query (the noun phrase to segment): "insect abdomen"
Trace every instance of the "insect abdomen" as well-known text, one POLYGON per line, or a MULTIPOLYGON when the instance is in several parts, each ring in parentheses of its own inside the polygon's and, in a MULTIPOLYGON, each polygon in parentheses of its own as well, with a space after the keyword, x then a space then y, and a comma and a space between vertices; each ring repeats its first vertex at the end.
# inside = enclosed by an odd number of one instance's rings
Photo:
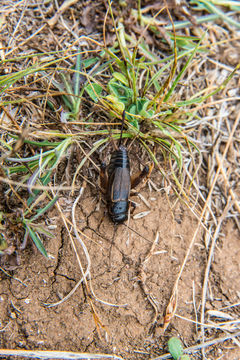
POLYGON ((108 180, 109 178, 107 196, 108 200, 109 214, 112 219, 114 223, 120 223, 126 220, 128 215, 129 202, 130 190, 131 186, 130 173, 130 167, 129 160, 126 148, 124 146, 120 146, 118 150, 113 153, 110 162, 108 172, 108 180))
POLYGON ((109 166, 109 170, 108 171, 110 177, 112 173, 116 168, 127 168, 130 172, 130 167, 128 155, 127 150, 124 146, 119 146, 121 147, 112 154, 109 166))

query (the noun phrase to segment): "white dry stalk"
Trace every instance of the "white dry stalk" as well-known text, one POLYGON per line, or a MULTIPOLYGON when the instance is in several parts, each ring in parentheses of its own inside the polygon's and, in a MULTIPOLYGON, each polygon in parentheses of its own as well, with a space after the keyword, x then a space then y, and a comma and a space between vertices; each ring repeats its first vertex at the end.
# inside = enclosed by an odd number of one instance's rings
MULTIPOLYGON (((206 298, 208 279, 211 263, 215 245, 216 240, 220 230, 222 222, 226 216, 230 205, 229 200, 224 210, 222 215, 219 220, 213 237, 209 253, 207 265, 205 270, 205 274, 203 286, 202 299, 201 322, 204 323, 205 315, 205 308, 206 298)), ((239 123, 240 113, 239 113, 236 118, 234 123, 223 153, 221 160, 218 165, 217 170, 212 182, 206 202, 201 213, 201 217, 203 217, 206 209, 207 208, 207 204, 212 195, 214 189, 220 172, 222 167, 223 161, 224 161, 236 129, 239 123)), ((205 333, 204 326, 201 326, 202 345, 204 343, 205 337, 205 333)), ((202 354, 205 359, 205 351, 203 346, 202 354)), ((197 229, 198 231, 199 225, 198 223, 197 229)), ((195 232, 194 236, 197 233, 195 232)))
POLYGON ((208 315, 213 317, 220 318, 228 320, 232 320, 234 319, 230 314, 226 314, 225 312, 217 310, 208 310, 207 313, 208 315))
MULTIPOLYGON (((200 190, 198 186, 198 185, 195 180, 193 180, 191 175, 185 166, 184 165, 184 170, 188 176, 194 187, 197 192, 198 195, 205 204, 205 202, 206 200, 204 196, 200 190)), ((216 220, 213 212, 210 206, 208 206, 208 213, 210 213, 213 219, 216 224, 216 220)), ((193 212, 193 208, 191 208, 192 210, 193 212)), ((207 229, 208 228, 204 229, 207 230, 207 229)), ((201 163, 200 164, 201 166, 201 163)))
POLYGON ((12 279, 17 281, 21 283, 23 286, 28 287, 28 285, 26 284, 21 280, 16 277, 15 277, 11 275, 4 269, 0 266, 0 272, 1 270, 4 274, 12 279))
MULTIPOLYGON (((11 35, 10 39, 8 43, 8 47, 10 48, 10 45, 11 47, 13 41, 15 38, 15 34, 16 34, 18 29, 20 25, 22 20, 23 20, 25 12, 27 7, 26 8, 27 2, 27 0, 24 0, 23 8, 19 19, 13 32, 11 35)), ((14 48, 15 47, 14 44, 15 46, 14 42, 12 47, 14 48)))
POLYGON ((0 356, 3 356, 8 357, 13 356, 31 358, 43 359, 47 360, 52 359, 77 360, 83 359, 88 360, 95 360, 100 359, 104 360, 107 359, 120 360, 124 360, 123 358, 114 354, 113 355, 105 354, 83 353, 72 352, 64 351, 51 351, 29 350, 18 350, 4 349, 0 349, 0 356))
POLYGON ((196 327, 195 325, 196 335, 198 332, 198 327, 197 329, 198 320, 198 316, 196 304, 196 295, 195 286, 195 282, 193 281, 192 291, 193 305, 195 316, 196 327))
POLYGON ((10 50, 8 52, 7 51, 5 56, 8 57, 11 53, 15 52, 20 48, 22 48, 25 44, 31 40, 39 33, 41 33, 41 32, 47 25, 48 24, 44 24, 27 38, 22 41, 21 43, 14 47, 10 50))
POLYGON ((95 300, 105 305, 113 307, 127 307, 128 305, 128 303, 122 304, 116 304, 108 302, 97 297, 93 289, 92 285, 91 278, 89 280, 89 287, 93 296, 94 296, 95 300))
POLYGON ((176 317, 184 320, 185 321, 195 324, 198 326, 202 326, 206 328, 213 329, 225 330, 229 330, 230 325, 231 327, 231 331, 235 330, 239 328, 240 320, 232 320, 219 323, 213 323, 215 322, 210 323, 206 323, 196 322, 196 321, 185 317, 178 314, 175 314, 176 317))
POLYGON ((138 195, 138 196, 144 203, 149 209, 151 209, 151 205, 150 204, 141 193, 136 194, 138 195))
POLYGON ((224 310, 230 308, 238 306, 240 306, 240 302, 237 303, 236 303, 226 306, 223 307, 219 310, 224 310))
MULTIPOLYGON (((83 276, 82 277, 77 283, 74 287, 64 298, 57 302, 51 304, 45 303, 44 305, 48 307, 53 307, 57 306, 61 304, 67 300, 72 296, 83 281, 86 281, 87 277, 90 276, 90 266, 91 264, 89 255, 87 249, 85 245, 81 240, 79 236, 79 234, 77 238, 80 239, 80 244, 82 244, 83 243, 83 250, 85 254, 87 261, 88 265, 86 271, 84 272, 82 264, 78 254, 77 251, 74 241, 72 237, 71 232, 68 226, 67 221, 58 202, 57 200, 56 205, 61 215, 64 225, 67 230, 72 245, 75 253, 83 276)), ((78 197, 75 201, 73 206, 72 215, 75 224, 74 228, 76 227, 75 216, 75 209, 76 205, 83 193, 85 187, 81 187, 79 196, 78 197)), ((55 195, 52 190, 53 195, 55 196, 55 195)))
POLYGON ((59 210, 62 216, 63 221, 65 226, 67 230, 75 253, 81 270, 83 276, 77 283, 73 288, 64 298, 57 302, 50 304, 45 303, 44 305, 48 307, 53 307, 57 306, 61 304, 70 298, 75 292, 83 281, 85 282, 89 281, 89 287, 93 296, 94 296, 95 300, 105 305, 113 307, 125 307, 129 304, 116 304, 105 301, 97 297, 94 292, 91 281, 91 275, 90 271, 91 265, 91 260, 87 248, 85 244, 79 236, 75 218, 75 209, 78 202, 83 193, 85 187, 83 185, 80 190, 80 194, 79 195, 74 202, 72 209, 72 220, 74 232, 77 239, 83 249, 87 262, 87 268, 84 272, 75 244, 75 243, 72 237, 65 218, 58 203, 57 205, 59 210))
MULTIPOLYGON (((217 170, 212 182, 206 201, 204 205, 198 221, 198 223, 190 244, 188 248, 184 259, 177 277, 173 288, 172 295, 170 299, 169 306, 172 298, 177 294, 178 284, 190 254, 192 248, 194 244, 201 225, 202 224, 202 220, 207 209, 209 205, 210 200, 218 178, 221 168, 222 167, 218 166, 217 170)), ((240 113, 239 113, 235 120, 230 134, 229 135, 228 141, 225 147, 221 161, 222 163, 225 158, 228 150, 233 137, 233 135, 238 125, 240 117, 240 113)), ((171 314, 171 318, 173 318, 175 314, 177 307, 177 303, 174 310, 175 311, 171 314)), ((204 323, 204 311, 201 316, 201 322, 204 323)), ((202 327, 202 335, 204 335, 204 327, 202 327)), ((204 339, 203 338, 202 343, 204 343, 204 339)), ((205 301, 203 298, 204 303, 205 305, 205 301)))
POLYGON ((139 272, 138 276, 141 286, 142 289, 144 293, 147 298, 148 302, 150 303, 153 308, 155 313, 154 318, 152 322, 152 324, 155 324, 157 320, 158 314, 159 313, 157 304, 153 297, 149 292, 149 290, 146 285, 146 280, 145 267, 147 263, 153 255, 155 255, 160 253, 162 252, 154 252, 155 248, 158 243, 159 239, 159 232, 157 232, 155 239, 148 253, 145 258, 142 262, 139 267, 139 272))
POLYGON ((84 252, 87 262, 87 269, 84 271, 83 267, 76 248, 74 242, 74 250, 77 257, 78 262, 83 276, 81 280, 83 281, 83 279, 86 284, 87 280, 88 275, 90 278, 90 272, 91 262, 89 254, 86 246, 82 239, 80 237, 78 233, 75 216, 75 209, 78 202, 84 191, 85 187, 86 186, 82 186, 80 190, 80 192, 78 196, 74 202, 72 209, 72 217, 73 229, 76 237, 84 252))
POLYGON ((78 0, 65 0, 62 4, 58 9, 54 16, 49 20, 48 21, 48 25, 52 28, 54 27, 58 20, 61 15, 71 6, 78 2, 78 0))
MULTIPOLYGON (((208 282, 209 274, 213 256, 216 243, 216 241, 218 238, 222 223, 226 217, 228 212, 230 208, 233 204, 234 203, 230 201, 230 196, 224 209, 220 218, 219 218, 217 226, 212 237, 212 240, 209 252, 207 264, 205 271, 205 273, 203 285, 202 297, 201 314, 201 327, 202 343, 204 343, 205 334, 204 325, 203 325, 205 317, 205 310, 206 298, 208 286, 208 282)), ((203 358, 206 355, 204 354, 203 354, 203 358)), ((204 353, 204 347, 203 349, 203 353, 204 353)))
POLYGON ((239 213, 240 215, 240 206, 237 200, 237 197, 233 191, 231 187, 227 178, 227 177, 226 173, 222 165, 221 160, 221 159, 218 153, 216 153, 216 158, 218 166, 220 166, 221 173, 227 186, 229 193, 232 198, 234 202, 234 205, 236 209, 239 213))
POLYGON ((147 216, 147 214, 148 216, 150 212, 151 213, 150 209, 149 211, 144 211, 137 214, 133 216, 133 218, 134 220, 139 219, 140 219, 147 216))
MULTIPOLYGON (((0 176, 0 182, 2 182, 8 184, 15 185, 25 189, 29 189, 29 185, 16 181, 6 178, 0 176)), ((72 190, 73 190, 73 187, 71 186, 51 186, 51 190, 67 191, 72 190)), ((32 185, 31 188, 31 190, 45 190, 49 191, 49 186, 39 185, 32 185)), ((74 186, 74 190, 78 190, 79 188, 78 186, 74 186)))

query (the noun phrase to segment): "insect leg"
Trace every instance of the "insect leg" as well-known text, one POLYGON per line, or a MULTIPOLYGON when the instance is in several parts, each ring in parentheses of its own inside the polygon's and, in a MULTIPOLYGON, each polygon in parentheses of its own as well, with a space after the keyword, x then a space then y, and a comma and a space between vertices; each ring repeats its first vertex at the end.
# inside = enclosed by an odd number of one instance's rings
POLYGON ((136 187, 144 178, 146 178, 146 182, 150 176, 153 169, 154 164, 152 163, 150 167, 146 166, 143 169, 143 170, 136 174, 132 176, 131 177, 131 187, 132 189, 136 187))
POLYGON ((105 162, 103 162, 101 163, 100 172, 100 183, 101 189, 104 193, 105 192, 107 191, 108 181, 107 171, 107 167, 105 162))
POLYGON ((136 208, 136 203, 134 201, 130 200, 129 199, 130 205, 130 214, 132 215, 134 212, 136 208))

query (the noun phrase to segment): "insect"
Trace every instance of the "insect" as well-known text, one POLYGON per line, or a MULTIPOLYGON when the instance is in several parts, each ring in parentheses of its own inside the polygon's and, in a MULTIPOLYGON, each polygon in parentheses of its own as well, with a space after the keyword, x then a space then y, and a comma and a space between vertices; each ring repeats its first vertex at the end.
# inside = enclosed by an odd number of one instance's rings
POLYGON ((121 132, 118 147, 113 153, 111 157, 108 167, 103 162, 101 166, 100 177, 101 187, 105 189, 109 215, 112 220, 116 225, 123 222, 127 219, 128 215, 130 191, 139 184, 144 177, 150 176, 151 171, 147 165, 139 173, 134 176, 130 177, 130 163, 127 148, 122 145, 122 139, 123 129, 125 117, 125 111, 123 111, 122 120, 121 132))

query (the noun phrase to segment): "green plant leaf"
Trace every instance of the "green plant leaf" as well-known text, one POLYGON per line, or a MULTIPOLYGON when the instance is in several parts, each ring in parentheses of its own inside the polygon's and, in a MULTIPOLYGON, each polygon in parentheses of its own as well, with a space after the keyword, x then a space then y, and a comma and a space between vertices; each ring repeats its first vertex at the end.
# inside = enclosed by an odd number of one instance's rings
POLYGON ((121 73, 119 72, 114 72, 112 75, 115 79, 119 81, 123 84, 128 87, 129 86, 127 78, 121 73))
POLYGON ((1 251, 5 250, 8 246, 5 238, 3 234, 1 232, 0 234, 0 251, 1 251))
MULTIPOLYGON (((137 118, 128 114, 127 113, 126 118, 132 126, 138 130, 139 130, 139 122, 137 118)), ((134 115, 137 115, 137 106, 134 104, 133 104, 129 107, 128 112, 134 115)))
POLYGON ((168 342, 168 349, 174 359, 174 360, 178 360, 183 354, 183 349, 182 344, 180 339, 176 337, 172 337, 168 342))
POLYGON ((80 87, 80 74, 82 62, 81 61, 81 55, 80 52, 77 56, 75 70, 73 78, 74 95, 75 94, 77 96, 79 95, 80 87))
POLYGON ((206 33, 205 31, 202 36, 198 43, 196 44, 194 49, 193 49, 192 53, 189 57, 187 61, 181 70, 179 74, 178 74, 171 87, 164 98, 164 102, 167 101, 173 92, 179 81, 183 75, 185 71, 191 62, 191 61, 195 55, 206 33))
POLYGON ((85 88, 86 91, 92 100, 96 103, 98 102, 98 99, 101 94, 103 90, 102 86, 98 85, 100 84, 94 83, 92 84, 88 84, 85 88))
POLYGON ((108 89, 111 95, 115 96, 120 100, 125 103, 130 102, 133 96, 133 90, 118 82, 113 79, 109 81, 108 85, 108 89))
POLYGON ((95 57, 96 58, 91 58, 82 60, 83 67, 84 66, 87 70, 87 68, 93 65, 98 61, 99 61, 99 58, 95 57))
POLYGON ((149 110, 147 111, 143 109, 139 112, 139 116, 140 115, 145 118, 147 119, 152 117, 154 115, 154 111, 153 110, 149 110))
POLYGON ((31 221, 35 221, 37 218, 41 216, 47 211, 55 204, 58 199, 58 196, 55 196, 45 207, 37 211, 37 214, 31 218, 31 221))
POLYGON ((38 233, 43 234, 47 237, 54 238, 54 235, 43 227, 44 226, 39 226, 32 223, 31 222, 31 227, 38 233))
MULTIPOLYGON (((214 3, 214 1, 204 0, 197 1, 199 0, 193 1, 191 2, 200 6, 200 8, 203 8, 209 12, 217 15, 224 21, 235 27, 240 28, 240 22, 238 21, 236 21, 227 15, 212 3, 214 3)), ((224 1, 224 5, 227 6, 228 2, 231 3, 230 1, 224 1)), ((236 5, 233 4, 234 9, 236 9, 236 5)), ((223 5, 221 2, 220 5, 223 5)), ((238 10, 239 12, 239 8, 237 8, 238 10)))
MULTIPOLYGON (((123 102, 118 99, 118 97, 112 95, 108 95, 104 98, 110 103, 111 103, 113 109, 117 111, 118 112, 122 113, 125 108, 125 106, 123 102)), ((113 116, 115 115, 111 112, 109 113, 113 116)))
POLYGON ((29 234, 37 248, 41 253, 43 255, 47 258, 48 258, 48 255, 45 248, 39 235, 33 231, 33 229, 28 225, 30 224, 25 223, 26 227, 27 231, 28 229, 29 234))

